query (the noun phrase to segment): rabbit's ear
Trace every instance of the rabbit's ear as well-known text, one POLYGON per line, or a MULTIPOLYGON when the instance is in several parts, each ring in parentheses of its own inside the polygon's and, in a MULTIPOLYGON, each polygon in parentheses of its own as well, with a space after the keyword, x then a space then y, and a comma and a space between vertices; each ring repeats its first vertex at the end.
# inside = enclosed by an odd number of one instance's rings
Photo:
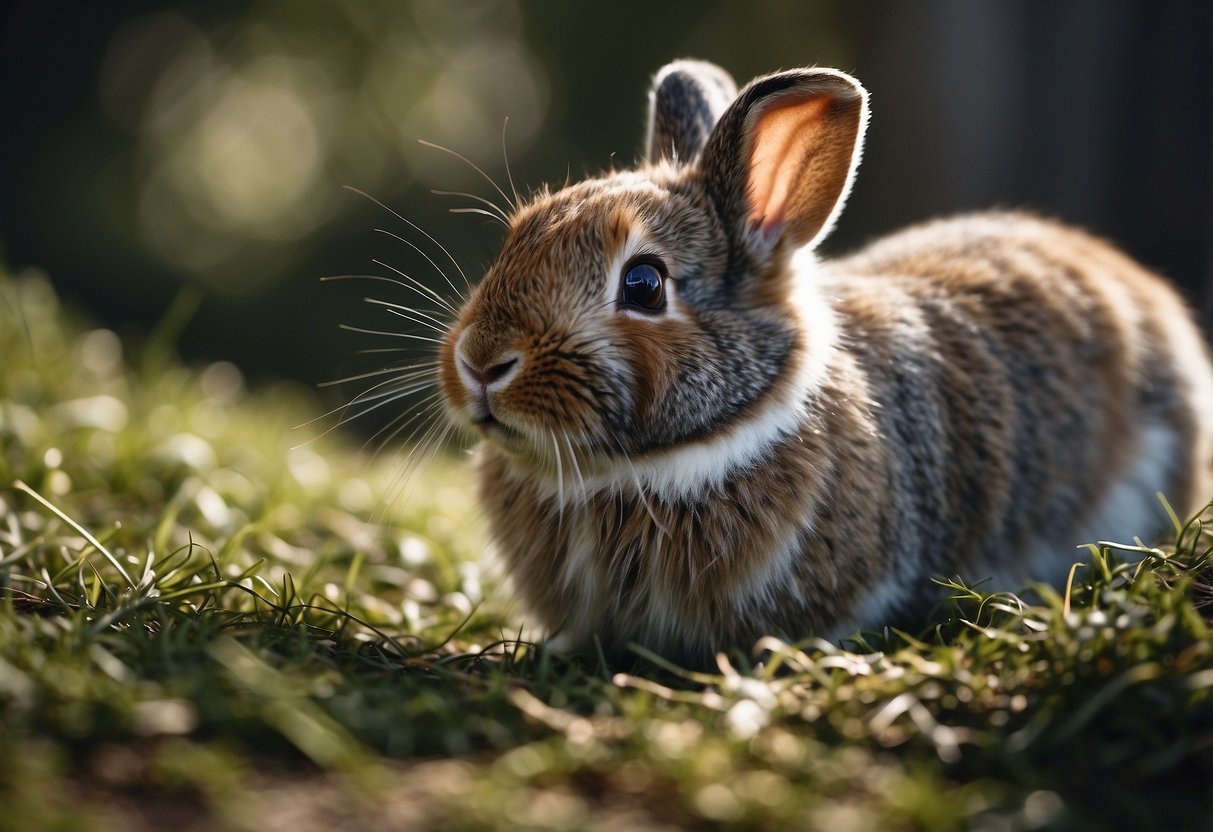
POLYGON ((817 243, 828 233, 843 205, 860 158, 867 117, 867 93, 855 79, 835 69, 799 69, 762 77, 750 83, 722 116, 706 145, 699 165, 709 194, 737 242, 772 247, 781 240, 794 247, 817 243))
POLYGON ((680 60, 666 65, 655 75, 650 94, 646 149, 647 161, 654 163, 663 160, 679 163, 691 162, 699 154, 718 119, 737 95, 737 86, 728 72, 713 64, 704 61, 680 60))

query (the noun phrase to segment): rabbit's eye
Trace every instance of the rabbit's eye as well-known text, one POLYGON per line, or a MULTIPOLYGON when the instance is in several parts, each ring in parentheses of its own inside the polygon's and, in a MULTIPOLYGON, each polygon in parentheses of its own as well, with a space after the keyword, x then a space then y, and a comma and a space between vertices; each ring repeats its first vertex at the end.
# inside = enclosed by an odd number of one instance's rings
POLYGON ((664 281, 663 273, 651 262, 640 262, 631 265, 624 271, 622 283, 622 301, 627 305, 657 312, 665 306, 664 281))

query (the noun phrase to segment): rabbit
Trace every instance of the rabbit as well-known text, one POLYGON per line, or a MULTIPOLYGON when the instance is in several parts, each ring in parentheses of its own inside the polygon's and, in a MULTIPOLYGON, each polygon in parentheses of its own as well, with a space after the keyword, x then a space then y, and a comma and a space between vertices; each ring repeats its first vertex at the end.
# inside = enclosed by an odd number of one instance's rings
POLYGON ((709 63, 682 59, 657 73, 650 95, 645 159, 635 168, 536 193, 513 210, 502 249, 449 327, 439 348, 439 379, 449 417, 481 439, 474 463, 492 537, 522 600, 559 649, 623 652, 633 643, 675 660, 700 664, 722 649, 750 649, 762 636, 833 639, 899 622, 924 621, 943 592, 932 576, 955 576, 992 590, 1017 590, 1033 581, 1062 582, 1082 543, 1158 533, 1167 521, 1156 491, 1187 512, 1213 495, 1213 370, 1203 338, 1175 290, 1116 249, 1082 231, 1025 213, 990 212, 937 220, 893 234, 839 260, 819 261, 813 250, 832 228, 853 183, 868 119, 868 95, 856 78, 835 69, 805 67, 758 77, 739 91, 727 72, 709 63))

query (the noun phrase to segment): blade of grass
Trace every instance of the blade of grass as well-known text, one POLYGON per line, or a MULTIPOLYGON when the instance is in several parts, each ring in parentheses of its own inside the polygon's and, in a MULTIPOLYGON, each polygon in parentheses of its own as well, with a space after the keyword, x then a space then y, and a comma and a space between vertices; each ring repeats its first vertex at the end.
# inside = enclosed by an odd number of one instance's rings
POLYGON ((22 481, 18 480, 14 482, 13 487, 31 496, 75 530, 100 552, 115 568, 127 584, 129 588, 134 589, 136 585, 120 562, 90 533, 56 506, 22 481))

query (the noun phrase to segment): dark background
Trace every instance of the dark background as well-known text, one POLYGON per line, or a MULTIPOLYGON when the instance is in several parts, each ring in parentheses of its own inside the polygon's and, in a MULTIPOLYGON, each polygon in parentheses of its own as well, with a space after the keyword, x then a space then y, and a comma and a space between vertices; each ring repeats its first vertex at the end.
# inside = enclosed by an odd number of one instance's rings
POLYGON ((70 3, 33 0, 4 5, 0 23, 0 257, 12 268, 44 268, 61 292, 104 324, 129 333, 147 332, 184 288, 193 286, 201 303, 179 344, 187 359, 230 359, 255 378, 289 377, 311 384, 385 360, 354 355, 385 340, 338 331, 338 323, 397 329, 404 323, 360 302, 364 294, 407 300, 386 284, 320 283, 322 275, 358 272, 391 275, 375 258, 442 286, 408 246, 372 230, 379 226, 426 244, 389 213, 341 186, 366 190, 443 240, 474 278, 491 258, 501 231, 482 216, 448 216, 447 207, 475 203, 431 195, 433 187, 495 195, 470 167, 416 142, 431 138, 465 154, 506 186, 501 127, 507 115, 510 166, 520 189, 633 161, 640 146, 648 78, 666 60, 691 55, 720 62, 740 80, 782 67, 819 64, 851 70, 872 92, 873 117, 857 186, 826 252, 842 252, 904 224, 941 214, 993 206, 1026 207, 1092 228, 1181 284, 1209 328, 1213 224, 1213 4, 1202 2, 970 2, 966 0, 782 3, 613 2, 608 4, 354 0, 303 2, 70 3))

